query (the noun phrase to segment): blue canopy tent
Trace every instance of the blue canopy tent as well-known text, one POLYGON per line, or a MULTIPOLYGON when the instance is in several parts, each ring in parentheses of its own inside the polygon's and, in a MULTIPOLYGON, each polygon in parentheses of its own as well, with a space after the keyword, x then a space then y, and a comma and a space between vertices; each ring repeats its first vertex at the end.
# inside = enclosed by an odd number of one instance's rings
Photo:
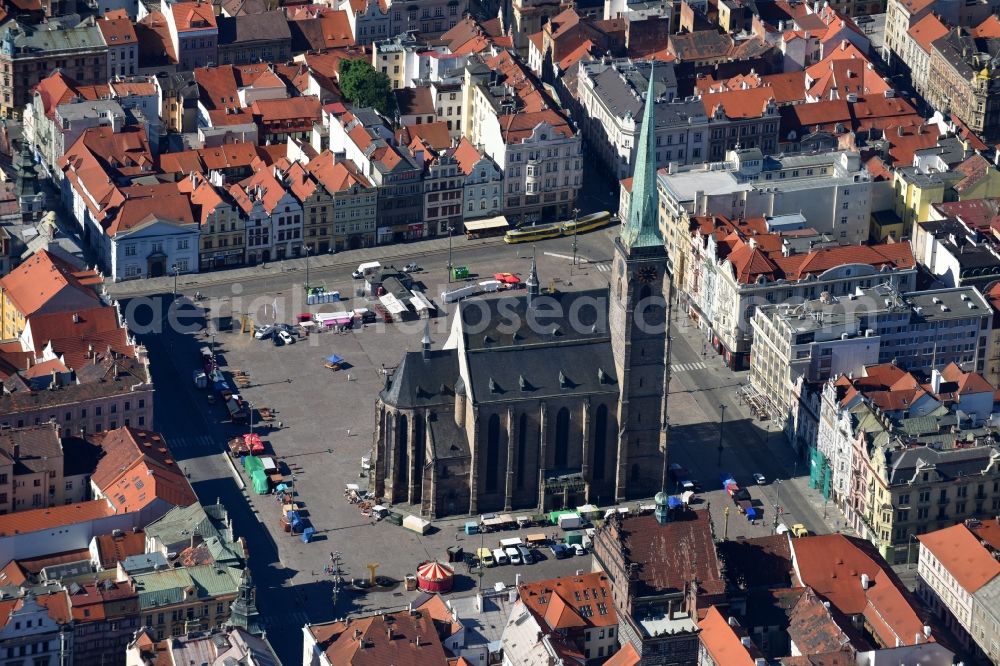
POLYGON ((344 358, 336 354, 331 354, 333 355, 328 356, 326 360, 325 367, 332 370, 339 370, 344 362, 344 358))

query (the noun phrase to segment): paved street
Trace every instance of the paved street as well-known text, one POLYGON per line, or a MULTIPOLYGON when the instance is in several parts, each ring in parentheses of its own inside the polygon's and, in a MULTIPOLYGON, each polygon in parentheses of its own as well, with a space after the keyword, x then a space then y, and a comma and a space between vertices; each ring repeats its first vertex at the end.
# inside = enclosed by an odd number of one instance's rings
MULTIPOLYGON (((386 522, 373 524, 344 498, 345 483, 367 484, 360 476, 362 456, 371 454, 374 400, 384 381, 383 369, 394 366, 404 351, 418 349, 424 322, 373 325, 343 333, 319 332, 281 349, 218 325, 220 316, 249 311, 259 318, 289 321, 305 310, 319 311, 330 306, 307 306, 299 300, 301 272, 288 272, 231 283, 197 285, 208 297, 197 306, 208 308, 197 332, 184 334, 169 328, 160 335, 141 336, 152 356, 157 392, 156 428, 164 433, 203 502, 221 500, 230 508, 237 534, 247 539, 261 609, 269 629, 295 630, 306 621, 324 621, 353 611, 403 605, 411 597, 400 588, 354 596, 344 593, 333 606, 331 577, 323 571, 334 551, 341 552, 347 577, 366 577, 369 563, 379 563, 378 573, 400 580, 424 559, 446 559, 446 547, 457 545, 471 551, 483 545, 495 547, 497 535, 466 537, 461 531, 465 516, 436 522, 432 533, 422 537, 386 522), (246 487, 222 449, 227 439, 248 429, 229 423, 223 405, 211 405, 189 378, 198 364, 198 348, 214 341, 223 370, 247 372, 251 384, 240 393, 257 407, 269 407, 277 414, 271 424, 253 426, 293 476, 297 494, 319 538, 309 545, 280 531, 278 506, 270 495, 258 496, 246 487), (331 352, 343 356, 352 366, 337 373, 323 368, 323 361, 331 352)), ((703 357, 699 332, 678 316, 674 334, 671 398, 671 460, 689 468, 707 490, 698 501, 710 503, 718 538, 772 534, 776 504, 784 510, 781 520, 789 525, 800 521, 815 532, 828 532, 816 494, 806 489, 803 465, 796 469, 791 450, 780 436, 744 414, 736 392, 746 373, 732 373, 714 356, 703 357), (748 486, 764 517, 752 526, 734 509, 726 519, 724 507, 735 508, 720 488, 719 473, 732 472, 740 483, 748 486), (719 438, 720 404, 727 404, 721 467, 715 454, 719 438), (752 487, 751 474, 758 471, 782 482, 752 487)), ((542 285, 568 289, 598 288, 608 283, 613 228, 578 238, 579 268, 571 269, 572 241, 565 238, 539 243, 535 248, 542 285)), ((453 262, 486 277, 499 270, 527 274, 532 248, 463 241, 453 252, 453 262)), ((540 579, 590 568, 590 556, 487 569, 481 581, 458 565, 456 592, 501 582, 512 584, 518 572, 527 579, 540 579)), ((415 252, 394 254, 396 264, 417 257, 425 269, 419 276, 433 297, 446 287, 447 248, 433 241, 406 246, 415 252)), ((311 276, 348 297, 355 286, 349 271, 370 255, 364 250, 311 276)), ((434 345, 442 345, 448 332, 448 312, 430 321, 434 345)), ((140 326, 149 322, 145 299, 137 299, 125 307, 140 326)), ((281 644, 282 659, 298 660, 299 641, 292 639, 281 644)), ((364 306, 363 299, 350 298, 347 307, 364 306)), ((156 297, 151 303, 162 305, 170 298, 156 297)), ((182 284, 179 290, 190 295, 194 289, 182 284)))

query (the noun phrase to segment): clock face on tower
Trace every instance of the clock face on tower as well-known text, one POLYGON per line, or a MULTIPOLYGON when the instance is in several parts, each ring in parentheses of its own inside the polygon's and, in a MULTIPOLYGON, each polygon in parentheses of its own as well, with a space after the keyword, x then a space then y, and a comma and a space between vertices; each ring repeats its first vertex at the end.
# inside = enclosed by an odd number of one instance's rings
POLYGON ((645 284, 651 284, 657 277, 657 270, 653 267, 647 266, 639 269, 637 273, 637 277, 639 281, 645 284))

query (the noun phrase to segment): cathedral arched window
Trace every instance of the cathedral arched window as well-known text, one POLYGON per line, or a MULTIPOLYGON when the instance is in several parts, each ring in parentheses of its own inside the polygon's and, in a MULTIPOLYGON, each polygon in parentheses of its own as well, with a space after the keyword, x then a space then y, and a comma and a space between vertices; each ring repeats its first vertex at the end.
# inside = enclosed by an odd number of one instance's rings
POLYGON ((602 404, 597 408, 595 416, 595 425, 594 456, 592 468, 592 477, 595 481, 604 479, 606 466, 607 444, 608 418, 608 409, 606 405, 602 404))
POLYGON ((556 423, 554 465, 557 469, 567 467, 569 442, 570 415, 568 408, 562 407, 557 414, 556 423))
POLYGON ((492 414, 488 420, 487 435, 485 490, 488 492, 496 492, 498 483, 499 473, 500 431, 500 417, 496 414, 492 414))
POLYGON ((521 414, 519 418, 518 427, 518 439, 516 467, 516 484, 517 488, 524 488, 525 459, 527 444, 527 432, 528 422, 526 414, 521 414))
POLYGON ((409 456, 408 447, 408 420, 406 414, 397 417, 397 437, 396 437, 398 456, 398 462, 396 466, 397 479, 401 482, 406 480, 408 475, 409 456))

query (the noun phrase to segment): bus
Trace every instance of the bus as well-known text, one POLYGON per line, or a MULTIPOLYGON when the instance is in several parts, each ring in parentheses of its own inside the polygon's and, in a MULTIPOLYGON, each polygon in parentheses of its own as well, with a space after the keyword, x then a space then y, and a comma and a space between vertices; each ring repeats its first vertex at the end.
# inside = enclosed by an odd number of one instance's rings
POLYGON ((579 218, 575 220, 568 221, 562 224, 562 231, 563 235, 572 235, 575 233, 582 233, 602 228, 611 224, 613 218, 608 211, 600 211, 579 218))
POLYGON ((518 229, 508 230, 504 236, 504 241, 509 244, 529 242, 562 236, 562 230, 561 225, 557 223, 545 224, 528 226, 518 229))

